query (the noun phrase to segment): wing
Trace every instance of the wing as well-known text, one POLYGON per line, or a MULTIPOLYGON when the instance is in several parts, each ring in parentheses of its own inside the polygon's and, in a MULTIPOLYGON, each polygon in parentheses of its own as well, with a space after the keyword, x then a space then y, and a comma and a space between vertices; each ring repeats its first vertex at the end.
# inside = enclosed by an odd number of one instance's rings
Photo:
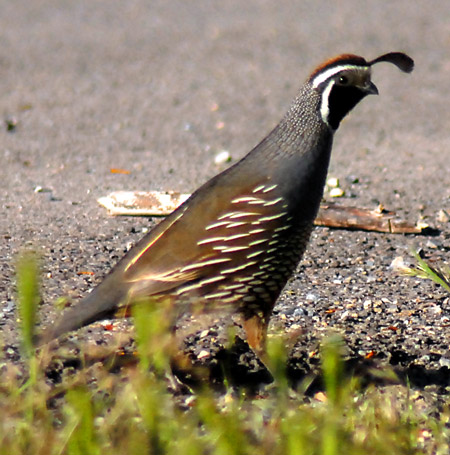
POLYGON ((130 293, 133 297, 148 296, 169 293, 175 290, 179 293, 183 286, 192 287, 206 279, 218 282, 221 271, 234 268, 245 263, 246 256, 238 258, 237 252, 246 250, 262 241, 270 220, 274 222, 286 214, 279 207, 283 199, 269 194, 276 188, 266 176, 253 176, 245 186, 238 175, 228 177, 224 186, 222 174, 202 187, 178 209, 141 240, 123 259, 118 266, 125 282, 129 284, 130 293), (260 225, 265 222, 266 226, 262 229, 260 225), (208 194, 207 198, 201 197, 204 193, 208 194))

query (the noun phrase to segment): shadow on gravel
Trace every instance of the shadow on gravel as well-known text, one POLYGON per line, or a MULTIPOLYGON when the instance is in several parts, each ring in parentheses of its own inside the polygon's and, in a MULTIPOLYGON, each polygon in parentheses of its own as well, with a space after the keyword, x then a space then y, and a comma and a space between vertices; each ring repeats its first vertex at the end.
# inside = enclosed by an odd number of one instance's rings
MULTIPOLYGON (((450 386, 450 371, 448 367, 444 366, 438 369, 429 369, 422 365, 414 364, 415 357, 401 351, 397 351, 391 355, 389 364, 384 358, 374 358, 370 359, 354 356, 344 359, 345 378, 357 378, 363 389, 370 385, 381 386, 398 384, 421 389, 430 386, 437 386, 441 394, 448 393, 445 388, 450 386)), ((269 371, 250 349, 247 344, 238 337, 231 349, 220 349, 209 362, 194 366, 194 370, 187 372, 173 370, 181 381, 194 388, 203 381, 194 375, 197 368, 207 369, 208 374, 207 382, 217 390, 224 390, 226 385, 244 389, 250 394, 258 392, 262 387, 273 382, 273 376, 269 371)), ((304 388, 302 384, 307 382, 306 394, 311 396, 320 391, 324 391, 324 385, 319 357, 308 358, 306 353, 300 353, 296 351, 295 356, 289 357, 286 367, 286 374, 290 385, 294 388, 304 388)))
MULTIPOLYGON (((273 382, 273 376, 265 366, 242 339, 236 337, 235 343, 228 350, 222 347, 211 351, 204 359, 194 358, 186 353, 190 361, 188 367, 181 367, 177 363, 172 363, 172 371, 180 385, 195 390, 207 385, 219 393, 224 392, 231 386, 235 388, 245 390, 249 396, 257 394, 265 387, 273 382)), ((344 361, 344 373, 346 378, 356 378, 363 389, 371 386, 402 385, 424 390, 427 386, 434 386, 438 394, 446 394, 450 385, 450 369, 446 366, 436 369, 429 369, 422 365, 415 364, 415 357, 401 351, 395 351, 390 354, 390 362, 383 358, 373 358, 369 359, 356 356, 347 357, 344 361)), ((288 359, 286 366, 286 375, 291 388, 305 390, 306 395, 311 396, 324 389, 319 356, 309 357, 305 351, 296 350, 288 359)), ((110 356, 90 362, 83 361, 75 355, 61 359, 48 365, 45 373, 48 380, 55 384, 61 383, 68 371, 79 371, 100 362, 113 374, 127 374, 126 369, 137 365, 138 358, 133 349, 134 354, 117 356, 117 352, 110 356)))

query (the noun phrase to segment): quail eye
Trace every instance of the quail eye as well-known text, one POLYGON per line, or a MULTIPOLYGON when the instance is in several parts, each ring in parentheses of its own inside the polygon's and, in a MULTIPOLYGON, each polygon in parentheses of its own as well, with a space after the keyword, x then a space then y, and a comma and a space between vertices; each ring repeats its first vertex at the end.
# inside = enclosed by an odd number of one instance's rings
POLYGON ((342 85, 348 85, 349 81, 348 77, 343 75, 339 77, 339 84, 342 85))

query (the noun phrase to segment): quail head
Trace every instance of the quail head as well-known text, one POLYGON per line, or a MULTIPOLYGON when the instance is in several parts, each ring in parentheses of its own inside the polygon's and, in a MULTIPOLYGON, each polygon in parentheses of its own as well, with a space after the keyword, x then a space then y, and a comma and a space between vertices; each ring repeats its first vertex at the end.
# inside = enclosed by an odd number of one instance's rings
POLYGON ((205 312, 217 309, 228 309, 241 316, 249 344, 257 353, 262 354, 268 323, 277 298, 298 264, 307 245, 323 192, 334 134, 343 118, 367 95, 379 93, 371 78, 372 65, 381 62, 390 62, 406 73, 412 71, 414 64, 412 59, 403 53, 396 52, 383 55, 371 61, 352 54, 341 55, 325 62, 314 70, 303 85, 283 119, 259 144, 237 163, 204 184, 183 204, 153 229, 127 253, 96 288, 78 304, 66 311, 56 325, 47 329, 37 343, 42 344, 66 332, 74 330, 98 320, 113 317, 118 311, 146 298, 153 304, 169 300, 174 308, 173 324, 179 315, 192 310, 205 312))

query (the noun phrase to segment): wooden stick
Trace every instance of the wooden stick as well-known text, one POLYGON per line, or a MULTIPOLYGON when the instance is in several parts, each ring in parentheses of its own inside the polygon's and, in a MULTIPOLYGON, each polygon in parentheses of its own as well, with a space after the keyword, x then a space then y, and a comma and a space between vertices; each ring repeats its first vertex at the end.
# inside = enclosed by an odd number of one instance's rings
MULTIPOLYGON (((355 207, 344 206, 333 203, 325 203, 320 206, 318 215, 315 221, 315 225, 337 228, 393 233, 422 234, 430 227, 425 224, 413 224, 398 218, 394 212, 385 210, 381 207, 374 210, 355 207)), ((108 210, 109 214, 119 216, 167 216, 187 199, 190 195, 172 191, 161 192, 157 191, 115 191, 104 197, 97 199, 99 203, 108 210)))

